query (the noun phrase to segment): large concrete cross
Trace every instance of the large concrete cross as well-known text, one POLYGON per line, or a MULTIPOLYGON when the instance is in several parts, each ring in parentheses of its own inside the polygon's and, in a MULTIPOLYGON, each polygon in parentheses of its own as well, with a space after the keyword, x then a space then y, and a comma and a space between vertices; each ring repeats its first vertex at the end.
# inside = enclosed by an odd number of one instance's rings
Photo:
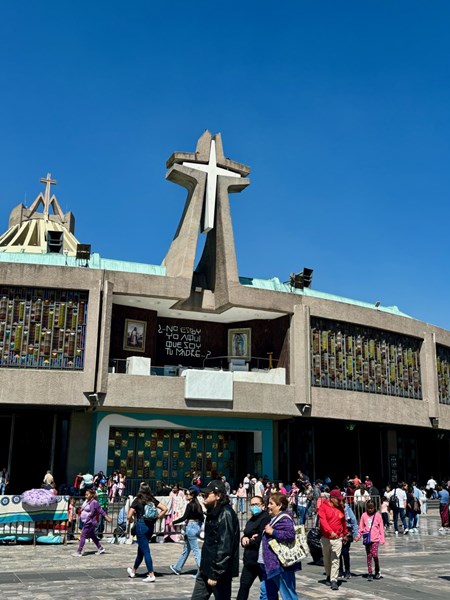
POLYGON ((207 233, 214 228, 217 185, 217 178, 221 176, 237 178, 242 177, 241 174, 222 168, 217 165, 216 148, 216 142, 212 138, 210 146, 209 160, 207 164, 195 162, 183 162, 182 165, 205 172, 207 175, 206 190, 204 202, 202 233, 207 233))
POLYGON ((45 183, 46 187, 44 197, 44 215, 48 215, 49 212, 51 196, 50 195, 51 185, 56 185, 57 181, 53 179, 52 181, 51 177, 51 173, 47 173, 47 177, 45 178, 40 178, 40 182, 45 183))

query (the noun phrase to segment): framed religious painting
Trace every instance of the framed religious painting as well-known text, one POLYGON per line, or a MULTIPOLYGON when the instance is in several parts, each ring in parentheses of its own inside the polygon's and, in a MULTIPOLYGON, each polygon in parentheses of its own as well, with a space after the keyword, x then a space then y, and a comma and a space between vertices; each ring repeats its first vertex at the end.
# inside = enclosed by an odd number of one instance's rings
POLYGON ((232 329, 228 330, 228 355, 229 359, 237 358, 238 359, 242 359, 248 361, 251 359, 251 328, 241 328, 239 329, 232 329))
POLYGON ((144 321, 138 321, 129 319, 125 319, 124 338, 123 349, 128 351, 145 352, 146 330, 147 323, 144 321))

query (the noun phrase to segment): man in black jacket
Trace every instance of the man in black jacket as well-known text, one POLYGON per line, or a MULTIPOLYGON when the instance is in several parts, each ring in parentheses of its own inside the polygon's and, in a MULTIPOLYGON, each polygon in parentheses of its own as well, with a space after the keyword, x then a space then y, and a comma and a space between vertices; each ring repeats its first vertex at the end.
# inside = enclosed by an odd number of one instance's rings
POLYGON ((239 572, 239 525, 236 513, 230 506, 225 486, 222 482, 213 480, 207 486, 201 490, 207 511, 205 526, 205 535, 202 550, 200 566, 191 600, 208 600, 212 593, 216 600, 231 600, 232 577, 237 577, 239 572))
POLYGON ((263 498, 259 496, 255 496, 251 498, 250 508, 252 515, 245 527, 241 543, 244 549, 243 562, 243 568, 241 574, 239 591, 237 596, 237 600, 247 600, 249 595, 250 588, 257 577, 261 580, 260 568, 258 564, 258 554, 264 529, 271 519, 270 515, 266 512, 263 498))

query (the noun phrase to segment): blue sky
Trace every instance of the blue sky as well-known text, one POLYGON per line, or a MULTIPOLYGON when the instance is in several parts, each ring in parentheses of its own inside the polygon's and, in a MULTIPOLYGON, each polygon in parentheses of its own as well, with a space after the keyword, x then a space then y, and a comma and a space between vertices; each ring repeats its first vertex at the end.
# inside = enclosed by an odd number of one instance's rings
POLYGON ((230 198, 240 275, 287 280, 290 273, 306 266, 314 269, 313 288, 361 300, 394 304, 413 317, 450 329, 449 293, 450 87, 450 3, 442 1, 297 1, 278 3, 262 1, 218 2, 77 1, 3 2, 0 11, 0 173, 0 230, 6 230, 10 210, 21 201, 29 205, 43 187, 39 181, 49 170, 58 181, 55 191, 63 210, 72 210, 76 217, 76 236, 105 257, 160 264, 169 246, 184 205, 185 190, 165 180, 165 161, 173 151, 193 151, 202 131, 221 132, 226 156, 251 166, 251 186, 230 198))

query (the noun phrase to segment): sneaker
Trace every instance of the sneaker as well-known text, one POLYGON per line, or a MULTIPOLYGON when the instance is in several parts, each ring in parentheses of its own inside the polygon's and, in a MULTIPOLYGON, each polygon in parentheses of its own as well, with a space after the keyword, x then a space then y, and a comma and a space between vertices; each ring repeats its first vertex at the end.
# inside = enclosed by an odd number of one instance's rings
POLYGON ((332 581, 331 584, 331 590, 335 591, 339 590, 339 587, 337 581, 332 581))
POLYGON ((128 567, 127 569, 127 573, 130 578, 135 578, 136 576, 135 572, 131 569, 133 568, 128 567))
POLYGON ((409 531, 410 530, 406 528, 406 530, 405 528, 403 534, 406 535, 407 535, 409 531))
POLYGON ((368 574, 367 579, 368 582, 370 582, 374 579, 373 578, 372 574, 368 574))
POLYGON ((441 527, 437 530, 441 532, 445 531, 445 528, 441 526, 441 527))
POLYGON ((71 555, 74 557, 81 557, 82 555, 82 553, 78 552, 76 552, 71 555))
POLYGON ((397 531, 395 531, 395 535, 398 535, 400 533, 397 531))
POLYGON ((176 569, 175 566, 176 565, 169 565, 170 568, 173 573, 179 576, 182 573, 176 569))
POLYGON ((148 575, 141 581, 146 582, 155 582, 156 578, 154 575, 148 575))
POLYGON ((377 580, 381 580, 383 578, 380 572, 379 572, 375 574, 374 579, 377 580))
POLYGON ((344 578, 348 580, 351 579, 351 575, 350 571, 346 571, 344 575, 344 578))
POLYGON ((325 582, 327 586, 331 586, 331 584, 330 577, 327 577, 325 582))
POLYGON ((95 553, 98 555, 105 553, 105 549, 102 547, 95 553))
POLYGON ((344 573, 343 571, 339 571, 338 577, 340 578, 344 578, 344 573))

